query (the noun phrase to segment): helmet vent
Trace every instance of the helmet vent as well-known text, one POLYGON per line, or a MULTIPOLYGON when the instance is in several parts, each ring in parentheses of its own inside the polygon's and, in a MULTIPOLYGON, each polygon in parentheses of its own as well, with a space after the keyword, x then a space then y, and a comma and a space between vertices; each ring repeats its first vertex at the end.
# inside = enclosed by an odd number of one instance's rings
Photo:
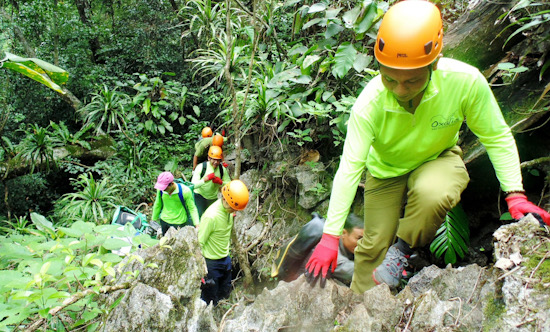
POLYGON ((433 42, 431 41, 427 43, 424 46, 425 54, 430 54, 432 50, 433 42))
POLYGON ((379 50, 382 51, 383 51, 383 49, 385 45, 385 43, 383 39, 381 37, 379 40, 378 47, 379 45, 379 50))

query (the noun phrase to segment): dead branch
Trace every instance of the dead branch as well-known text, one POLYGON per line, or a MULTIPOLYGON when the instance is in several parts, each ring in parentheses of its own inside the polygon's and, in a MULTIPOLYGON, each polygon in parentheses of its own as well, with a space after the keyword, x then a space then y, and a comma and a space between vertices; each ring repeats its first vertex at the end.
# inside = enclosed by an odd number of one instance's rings
MULTIPOLYGON (((246 247, 245 252, 249 252, 265 238, 268 233, 271 229, 273 224, 272 214, 268 212, 267 218, 268 216, 268 221, 266 225, 265 224, 261 234, 253 241, 246 247)), ((272 202, 270 207, 268 211, 270 211, 273 203, 272 202)))
MULTIPOLYGON (((111 286, 104 286, 97 292, 90 288, 83 291, 75 294, 71 297, 66 299, 61 305, 53 308, 49 310, 48 314, 52 316, 56 316, 59 312, 68 306, 75 303, 81 299, 87 296, 95 293, 99 293, 104 294, 109 293, 123 289, 127 289, 131 287, 133 283, 128 282, 119 285, 111 286)), ((46 318, 41 318, 29 326, 24 332, 31 332, 36 330, 46 322, 46 318)))
POLYGON ((233 311, 234 308, 240 304, 236 303, 232 305, 230 309, 228 309, 226 313, 223 315, 218 332, 222 332, 226 321, 226 318, 231 311, 233 311))

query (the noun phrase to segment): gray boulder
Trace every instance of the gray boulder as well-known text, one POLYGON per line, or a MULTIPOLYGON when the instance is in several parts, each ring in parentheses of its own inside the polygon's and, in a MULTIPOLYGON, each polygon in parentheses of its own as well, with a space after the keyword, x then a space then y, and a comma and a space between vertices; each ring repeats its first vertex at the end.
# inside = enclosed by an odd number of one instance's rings
POLYGON ((141 250, 126 258, 116 267, 117 273, 113 281, 114 285, 130 282, 133 287, 115 292, 106 297, 104 301, 109 305, 120 299, 120 303, 107 315, 103 331, 217 331, 217 326, 213 318, 212 307, 200 299, 201 291, 201 278, 207 274, 205 262, 199 247, 196 229, 192 227, 185 227, 178 230, 171 228, 161 242, 153 247, 141 250))

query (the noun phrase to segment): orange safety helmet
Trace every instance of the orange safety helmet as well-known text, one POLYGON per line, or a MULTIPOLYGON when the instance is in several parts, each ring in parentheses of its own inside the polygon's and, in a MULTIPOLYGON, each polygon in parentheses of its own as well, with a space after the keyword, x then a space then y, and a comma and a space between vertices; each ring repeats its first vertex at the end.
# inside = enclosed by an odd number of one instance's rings
POLYGON ((221 148, 223 145, 223 136, 219 134, 217 134, 213 136, 212 141, 212 146, 219 146, 221 148))
POLYGON ((226 201, 232 209, 239 211, 245 209, 248 203, 249 199, 249 192, 245 184, 240 180, 233 180, 225 185, 222 189, 222 194, 226 201))
POLYGON ((208 154, 209 157, 215 159, 222 159, 223 157, 223 153, 222 149, 218 146, 216 146, 212 145, 209 149, 208 154))
POLYGON ((436 60, 442 49, 443 43, 443 31, 441 15, 439 9, 433 4, 427 1, 419 0, 406 0, 396 4, 388 10, 383 19, 379 29, 375 46, 375 56, 379 63, 387 67, 398 69, 414 69, 428 66, 436 60))
POLYGON ((203 138, 210 137, 213 135, 213 132, 211 128, 209 127, 204 127, 202 130, 201 134, 203 138))

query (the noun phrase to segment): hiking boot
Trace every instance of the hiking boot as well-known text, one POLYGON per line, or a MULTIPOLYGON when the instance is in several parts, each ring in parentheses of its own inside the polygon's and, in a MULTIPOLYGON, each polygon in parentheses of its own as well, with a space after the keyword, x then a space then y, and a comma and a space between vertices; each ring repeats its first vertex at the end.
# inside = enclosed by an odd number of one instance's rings
POLYGON ((390 288, 396 288, 400 283, 403 273, 404 269, 408 264, 407 260, 409 256, 404 254, 398 249, 394 246, 391 246, 387 252, 385 258, 381 264, 373 271, 372 277, 376 284, 386 283, 390 288))

